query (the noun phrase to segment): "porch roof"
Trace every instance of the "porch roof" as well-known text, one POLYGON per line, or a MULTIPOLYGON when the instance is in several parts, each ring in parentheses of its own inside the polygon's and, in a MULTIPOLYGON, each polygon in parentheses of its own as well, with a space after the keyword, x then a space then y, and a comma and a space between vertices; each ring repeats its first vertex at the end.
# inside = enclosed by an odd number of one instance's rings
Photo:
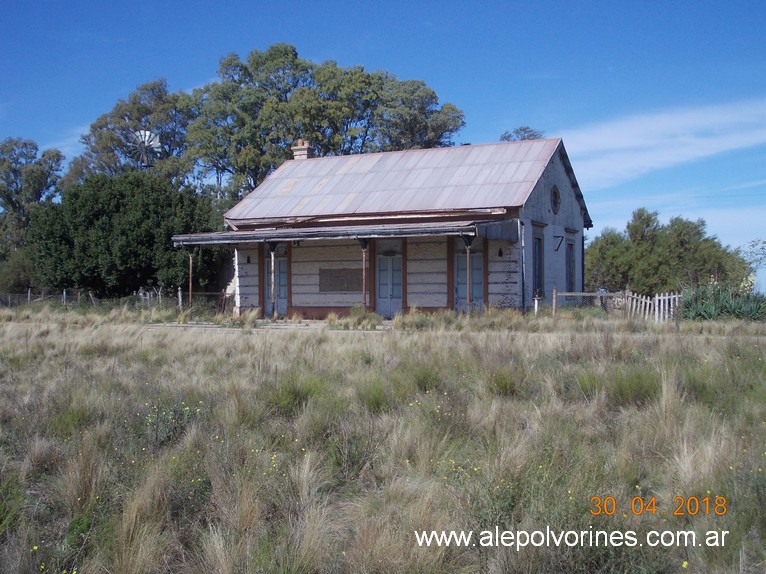
POLYGON ((513 232, 511 228, 516 224, 516 220, 502 220, 490 220, 469 221, 401 223, 389 223, 348 226, 343 225, 314 227, 261 229, 250 231, 232 231, 178 235, 173 237, 175 246, 211 245, 235 245, 239 244, 315 240, 367 239, 393 237, 446 236, 485 236, 498 239, 506 238, 511 242, 513 232))

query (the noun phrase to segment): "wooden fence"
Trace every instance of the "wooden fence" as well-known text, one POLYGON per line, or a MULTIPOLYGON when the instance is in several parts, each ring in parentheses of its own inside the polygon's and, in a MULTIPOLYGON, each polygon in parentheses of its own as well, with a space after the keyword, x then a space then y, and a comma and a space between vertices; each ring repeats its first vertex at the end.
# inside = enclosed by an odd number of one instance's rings
POLYGON ((652 297, 635 294, 630 291, 618 292, 559 292, 554 288, 552 300, 552 313, 555 317, 557 307, 600 307, 609 315, 633 318, 640 318, 660 323, 680 318, 681 302, 681 295, 677 293, 666 293, 658 294, 652 297))
POLYGON ((625 304, 628 317, 638 317, 647 320, 653 319, 655 323, 665 322, 679 318, 677 314, 680 312, 681 302, 681 294, 677 293, 667 293, 657 294, 653 297, 645 296, 626 291, 625 294, 626 302, 625 304))

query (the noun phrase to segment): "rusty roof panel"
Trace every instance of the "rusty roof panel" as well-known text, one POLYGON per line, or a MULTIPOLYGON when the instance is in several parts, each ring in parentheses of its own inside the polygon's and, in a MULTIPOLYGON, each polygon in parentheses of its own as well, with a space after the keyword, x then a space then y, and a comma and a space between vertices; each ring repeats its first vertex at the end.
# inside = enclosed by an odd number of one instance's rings
POLYGON ((288 161, 268 176, 263 183, 226 214, 226 219, 234 223, 243 220, 274 220, 302 217, 330 217, 361 213, 367 214, 420 211, 440 211, 519 206, 523 205, 549 161, 561 144, 559 139, 519 142, 318 158, 288 161))

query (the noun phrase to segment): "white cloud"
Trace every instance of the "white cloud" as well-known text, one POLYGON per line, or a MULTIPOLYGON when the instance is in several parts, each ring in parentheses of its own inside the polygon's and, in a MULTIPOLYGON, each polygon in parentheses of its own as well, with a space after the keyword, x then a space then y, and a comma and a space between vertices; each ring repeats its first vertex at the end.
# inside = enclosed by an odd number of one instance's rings
POLYGON ((581 184, 591 190, 600 189, 633 179, 643 174, 726 152, 766 144, 766 98, 721 105, 674 109, 651 114, 635 115, 564 131, 561 135, 574 164, 581 184))

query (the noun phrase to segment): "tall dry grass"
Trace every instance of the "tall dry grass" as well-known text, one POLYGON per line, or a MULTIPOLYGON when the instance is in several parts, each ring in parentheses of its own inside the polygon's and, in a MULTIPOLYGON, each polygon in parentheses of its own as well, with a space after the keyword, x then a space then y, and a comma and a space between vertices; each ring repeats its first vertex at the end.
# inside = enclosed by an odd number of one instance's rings
POLYGON ((764 566, 766 526, 766 339, 760 327, 740 323, 660 326, 586 319, 572 321, 495 312, 483 317, 409 315, 398 319, 398 330, 363 333, 328 329, 263 330, 251 321, 238 330, 148 325, 145 317, 117 311, 113 316, 21 311, 2 315, 0 329, 0 571, 7 572, 354 572, 739 572, 764 566), (546 548, 417 547, 413 530, 483 530, 500 529, 629 530, 693 529, 730 531, 724 547, 546 548), (637 496, 655 499, 661 513, 672 509, 675 496, 726 496, 727 513, 678 517, 630 513, 630 501, 637 496), (613 496, 620 509, 614 516, 592 517, 590 498, 613 496))

